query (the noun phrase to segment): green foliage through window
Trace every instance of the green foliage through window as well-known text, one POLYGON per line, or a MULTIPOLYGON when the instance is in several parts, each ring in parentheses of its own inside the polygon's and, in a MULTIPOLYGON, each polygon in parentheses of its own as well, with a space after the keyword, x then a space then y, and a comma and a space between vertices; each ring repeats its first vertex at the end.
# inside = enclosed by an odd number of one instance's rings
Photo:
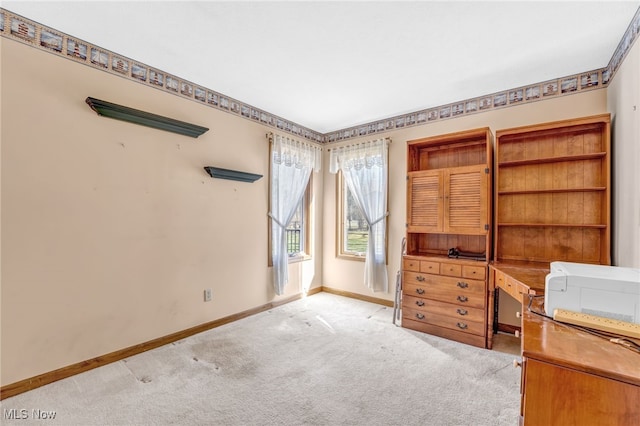
POLYGON ((364 255, 367 247, 369 227, 351 192, 343 181, 343 194, 345 194, 343 204, 344 208, 343 212, 344 228, 343 232, 344 238, 344 252, 351 254, 364 255))

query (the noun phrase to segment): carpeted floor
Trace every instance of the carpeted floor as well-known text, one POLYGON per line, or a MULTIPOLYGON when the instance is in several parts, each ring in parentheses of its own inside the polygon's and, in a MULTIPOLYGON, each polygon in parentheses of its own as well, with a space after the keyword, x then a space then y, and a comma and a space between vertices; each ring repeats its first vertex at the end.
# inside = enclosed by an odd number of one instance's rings
POLYGON ((49 385, 2 401, 2 425, 52 424, 61 425, 395 425, 516 425, 518 420, 520 370, 512 367, 513 355, 481 349, 393 326, 391 308, 326 293, 320 293, 171 344, 49 385), (46 421, 35 419, 38 410, 55 413, 55 417, 46 421), (6 418, 11 412, 28 418, 18 420, 6 418))

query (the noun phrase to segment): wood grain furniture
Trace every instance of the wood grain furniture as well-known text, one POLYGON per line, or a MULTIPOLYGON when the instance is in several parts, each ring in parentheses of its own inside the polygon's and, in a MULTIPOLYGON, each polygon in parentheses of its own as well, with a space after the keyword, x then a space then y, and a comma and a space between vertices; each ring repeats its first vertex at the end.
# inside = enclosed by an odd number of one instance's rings
MULTIPOLYGON (((495 203, 493 260, 489 269, 489 289, 500 289, 520 301, 523 294, 543 294, 545 277, 551 261, 563 261, 600 264, 610 264, 610 114, 592 116, 496 131, 495 203)), ((492 346, 492 335, 498 328, 497 308, 499 292, 494 292, 494 308, 489 319, 494 325, 488 334, 488 348, 492 346)))
POLYGON ((487 290, 486 279, 486 264, 472 261, 450 261, 446 259, 437 260, 432 257, 422 257, 406 256, 403 260, 403 284, 402 325, 405 327, 480 347, 486 347, 487 290))
MULTIPOLYGON (((629 349, 568 325, 558 323, 525 310, 523 316, 521 402, 521 425, 626 425, 640 425, 640 354, 629 349)), ((537 302, 531 310, 542 310, 537 302)))
POLYGON ((491 251, 492 155, 492 135, 488 127, 416 140, 407 142, 407 254, 403 261, 403 326, 417 330, 481 347, 486 347, 487 325, 487 266, 491 251), (462 253, 474 253, 474 260, 448 257, 452 248, 462 253))
POLYGON ((610 264, 610 114, 496 131, 496 174, 495 259, 499 261, 526 261, 547 263, 553 260, 560 260, 587 263, 610 264))
MULTIPOLYGON (((499 330, 498 317, 498 312, 499 298, 498 289, 502 289, 507 295, 521 302, 525 295, 534 295, 543 296, 545 288, 545 280, 546 276, 550 271, 548 263, 536 262, 513 262, 503 263, 494 261, 489 264, 489 298, 488 303, 490 308, 488 314, 488 319, 489 327, 487 335, 487 348, 492 349, 493 345, 493 335, 499 330)), ((521 326, 514 333, 519 338, 521 326)), ((523 309, 521 309, 515 313, 520 318, 523 309)))

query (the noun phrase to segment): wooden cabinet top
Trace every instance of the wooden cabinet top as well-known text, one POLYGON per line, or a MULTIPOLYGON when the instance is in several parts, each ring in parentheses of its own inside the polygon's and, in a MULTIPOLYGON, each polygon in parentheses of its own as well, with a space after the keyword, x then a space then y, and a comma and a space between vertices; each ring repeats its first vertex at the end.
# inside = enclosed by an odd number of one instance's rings
POLYGON ((420 145, 425 146, 433 145, 438 146, 442 145, 463 143, 472 141, 485 142, 491 139, 492 135, 491 131, 489 127, 480 128, 439 135, 428 137, 407 141, 408 146, 420 145))
POLYGON ((492 164, 493 136, 489 127, 481 128, 434 136, 408 141, 407 172, 426 170, 432 170, 483 164, 490 168, 492 164))
MULTIPOLYGON (((522 353, 524 357, 554 364, 579 371, 635 385, 640 387, 640 353, 611 342, 607 339, 576 328, 567 324, 563 324, 525 310, 523 318, 523 332, 522 353)), ((541 298, 535 298, 531 309, 536 312, 543 312, 541 298)))

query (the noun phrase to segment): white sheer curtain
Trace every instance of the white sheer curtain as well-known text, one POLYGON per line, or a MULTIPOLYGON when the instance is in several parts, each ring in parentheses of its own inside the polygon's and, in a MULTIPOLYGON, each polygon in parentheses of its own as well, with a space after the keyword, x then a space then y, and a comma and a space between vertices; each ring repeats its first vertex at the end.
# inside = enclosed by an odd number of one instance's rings
POLYGON ((273 135, 271 162, 271 181, 270 210, 269 215, 272 220, 271 251, 273 266, 274 288, 277 295, 283 294, 285 285, 288 281, 288 256, 286 242, 286 229, 304 195, 312 170, 319 171, 321 166, 321 148, 314 145, 298 141, 285 136, 273 135))
POLYGON ((330 173, 336 173, 341 170, 346 183, 369 226, 368 244, 366 253, 364 282, 367 287, 375 292, 380 291, 388 292, 388 280, 386 264, 386 250, 385 246, 387 206, 388 139, 379 139, 354 145, 335 148, 330 151, 330 173))

